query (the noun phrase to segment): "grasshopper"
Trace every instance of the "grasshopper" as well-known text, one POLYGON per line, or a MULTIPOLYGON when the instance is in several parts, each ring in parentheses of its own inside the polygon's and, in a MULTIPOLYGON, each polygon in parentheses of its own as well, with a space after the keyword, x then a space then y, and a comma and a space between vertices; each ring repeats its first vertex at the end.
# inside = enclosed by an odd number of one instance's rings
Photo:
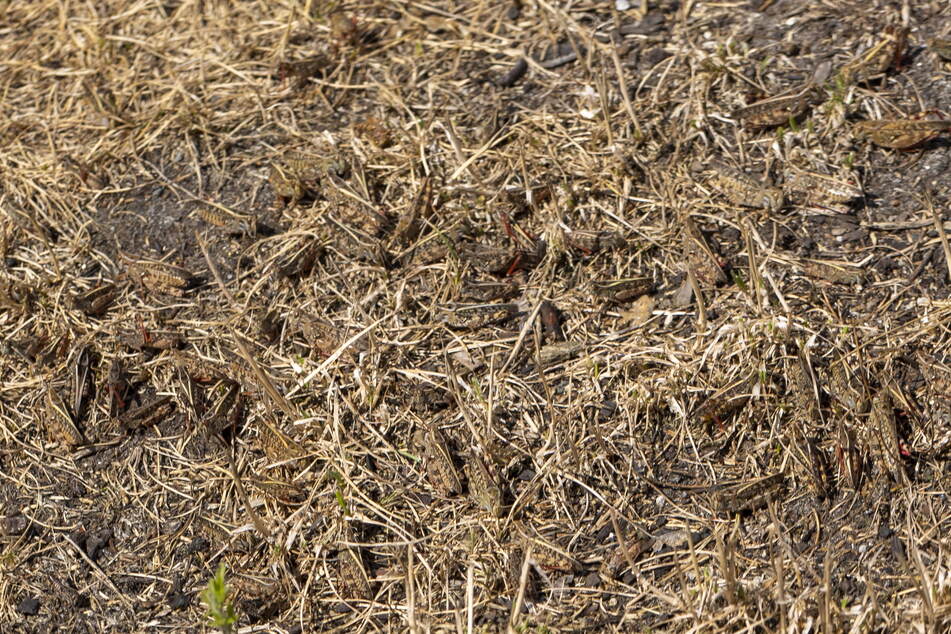
POLYGON ((951 131, 951 120, 903 119, 882 119, 856 123, 853 127, 853 134, 856 138, 868 140, 878 145, 893 149, 903 150, 912 149, 926 142, 942 133, 951 131))
POLYGON ((888 27, 884 33, 882 39, 861 55, 843 66, 840 70, 840 75, 846 83, 865 82, 885 74, 891 68, 900 64, 905 50, 907 37, 909 31, 908 27, 888 27))
MULTIPOLYGON (((863 191, 857 186, 845 181, 821 174, 796 170, 789 170, 786 174, 784 188, 789 197, 798 199, 808 203, 822 205, 826 203, 848 203, 863 196, 863 191)), ((847 206, 843 212, 848 213, 847 206)), ((835 210, 842 210, 836 206, 835 210)))
POLYGON ((154 292, 177 296, 183 296, 194 280, 194 276, 186 269, 160 261, 148 259, 130 260, 129 273, 147 289, 154 292))
POLYGON ((784 476, 781 472, 721 489, 716 495, 717 509, 719 513, 742 513, 748 511, 752 511, 767 505, 770 499, 774 497, 781 489, 784 482, 784 476))
POLYGON ((683 255, 687 269, 693 272, 698 281, 709 286, 715 286, 726 281, 727 278, 720 259, 712 250, 693 220, 688 216, 684 216, 683 223, 684 228, 682 237, 683 247, 683 255))
POLYGON ((174 407, 170 396, 166 395, 157 397, 133 409, 127 411, 122 415, 120 420, 125 428, 132 430, 150 427, 156 424, 171 414, 174 407))
POLYGON ((653 289, 653 282, 651 278, 647 277, 636 277, 632 278, 628 278, 608 280, 593 283, 594 293, 598 296, 618 303, 631 301, 641 296, 651 292, 653 289))
POLYGON ((929 42, 930 48, 940 57, 944 60, 951 62, 951 38, 932 38, 929 42))
POLYGON ((615 249, 623 249, 628 243, 621 234, 611 231, 596 231, 576 230, 568 233, 566 242, 571 247, 577 249, 587 255, 591 255, 603 251, 615 249))
POLYGON ((60 396, 54 388, 48 387, 46 391, 46 421, 48 433, 51 439, 71 447, 85 443, 85 438, 77 426, 73 416, 60 396))
POLYGON ((783 205, 783 193, 780 189, 764 183, 746 173, 728 166, 716 160, 712 165, 714 175, 710 184, 733 203, 744 207, 761 208, 773 212, 778 211, 783 205))
POLYGON ((117 292, 116 285, 109 283, 99 285, 88 290, 78 293, 73 296, 73 307, 91 317, 98 317, 105 313, 115 300, 117 292))
POLYGON ((428 478, 440 494, 448 497, 463 492, 463 485, 455 461, 445 438, 438 428, 433 426, 423 430, 418 430, 414 435, 414 442, 422 451, 428 478))
POLYGON ((450 328, 459 329, 477 329, 486 326, 500 323, 512 318, 519 312, 517 304, 511 303, 500 303, 496 304, 475 304, 457 305, 443 309, 445 322, 450 328))
POLYGON ((255 217, 250 214, 243 214, 231 211, 217 206, 207 205, 203 205, 198 209, 197 214, 203 221, 234 234, 245 234, 252 235, 256 233, 257 229, 255 217))
POLYGON ((482 458, 474 452, 470 452, 466 462, 466 472, 469 485, 469 492, 479 507, 494 517, 501 517, 503 509, 503 493, 497 477, 488 468, 482 458))

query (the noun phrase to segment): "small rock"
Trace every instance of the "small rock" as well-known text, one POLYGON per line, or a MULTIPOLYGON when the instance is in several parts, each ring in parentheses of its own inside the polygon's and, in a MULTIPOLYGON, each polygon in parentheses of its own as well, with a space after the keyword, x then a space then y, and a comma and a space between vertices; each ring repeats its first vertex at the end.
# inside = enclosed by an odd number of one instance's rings
POLYGON ((17 604, 17 611, 22 614, 29 616, 35 615, 38 613, 40 604, 39 600, 35 598, 30 597, 24 599, 17 604))

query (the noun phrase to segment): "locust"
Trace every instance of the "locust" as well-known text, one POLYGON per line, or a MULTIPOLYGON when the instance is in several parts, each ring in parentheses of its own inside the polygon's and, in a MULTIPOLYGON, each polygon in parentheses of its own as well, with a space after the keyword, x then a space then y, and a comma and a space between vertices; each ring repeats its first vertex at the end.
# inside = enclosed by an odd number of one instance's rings
POLYGON ((695 223, 688 215, 683 218, 683 233, 682 237, 683 249, 683 255, 687 269, 692 272, 699 282, 709 286, 715 286, 727 280, 721 261, 711 248, 695 223))
POLYGON ((861 82, 870 80, 885 74, 889 69, 900 64, 903 57, 909 31, 908 27, 888 27, 879 41, 864 53, 843 66, 840 70, 840 75, 846 83, 861 82))
POLYGON ((477 329, 486 326, 500 323, 512 318, 519 312, 517 304, 513 303, 497 303, 495 304, 478 304, 458 305, 445 308, 443 318, 445 322, 450 328, 459 329, 477 329))
POLYGON ((878 145, 893 149, 903 150, 912 149, 934 138, 942 133, 951 131, 951 120, 917 119, 882 119, 859 122, 853 126, 853 135, 859 139, 866 139, 878 145))
POLYGON ((472 497, 479 507, 494 517, 501 517, 503 509, 503 497, 502 490, 497 478, 489 469, 481 457, 474 452, 470 452, 466 462, 466 472, 469 485, 469 492, 472 497))
POLYGON ((73 417, 63 400, 54 388, 48 387, 46 391, 46 421, 48 434, 52 440, 70 447, 85 443, 85 438, 77 426, 73 417))
POLYGON ((721 489, 716 495, 717 509, 719 513, 741 513, 755 510, 767 505, 769 501, 779 493, 784 482, 784 476, 781 472, 721 489))
POLYGON ((944 60, 951 62, 951 38, 933 38, 928 42, 930 48, 940 57, 944 60))
POLYGON ((132 430, 150 427, 156 424, 171 414, 174 407, 170 396, 169 395, 159 396, 133 409, 127 411, 121 418, 121 422, 125 428, 132 430))
POLYGON ((182 297, 194 280, 192 273, 186 269, 160 261, 146 259, 130 260, 129 273, 149 291, 182 297))
POLYGON ((464 489, 456 464, 445 437, 436 427, 432 426, 424 430, 418 430, 414 435, 414 443, 422 450, 427 475, 430 481, 440 494, 448 497, 461 493, 464 489))
POLYGON ((73 307, 91 317, 98 317, 105 313, 115 300, 117 292, 116 285, 109 283, 105 283, 79 293, 73 296, 73 307))
POLYGON ((623 249, 628 243, 621 234, 613 231, 598 231, 576 230, 568 233, 566 241, 568 245, 582 252, 587 255, 591 255, 602 251, 618 249, 623 249))
POLYGON ((713 187, 733 203, 744 207, 759 208, 774 212, 778 211, 783 205, 783 193, 780 189, 764 183, 746 173, 728 166, 716 160, 712 165, 714 173, 711 183, 713 187))
POLYGON ((863 196, 863 191, 857 186, 846 181, 821 174, 796 170, 789 170, 786 174, 784 188, 787 195, 791 198, 795 198, 807 203, 822 205, 828 208, 845 213, 849 211, 848 207, 840 207, 826 206, 831 203, 848 203, 863 196))
POLYGON ((198 209, 197 214, 201 219, 209 224, 220 228, 230 233, 254 235, 257 229, 255 218, 249 214, 242 214, 226 210, 217 206, 207 205, 203 205, 198 209))
POLYGON ((792 95, 784 95, 761 100, 737 110, 733 113, 734 118, 754 127, 766 127, 782 125, 802 115, 811 104, 814 98, 811 82, 806 88, 792 95))
POLYGON ((653 291, 653 282, 651 278, 647 277, 633 277, 631 278, 613 279, 596 282, 593 284, 594 292, 597 296, 617 303, 628 302, 653 291))

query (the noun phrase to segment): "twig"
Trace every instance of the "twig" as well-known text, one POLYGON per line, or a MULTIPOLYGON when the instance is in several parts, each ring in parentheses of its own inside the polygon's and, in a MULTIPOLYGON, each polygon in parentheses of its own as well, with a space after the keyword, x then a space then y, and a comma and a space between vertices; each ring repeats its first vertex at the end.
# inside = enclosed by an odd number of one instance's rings
POLYGON ((932 218, 937 231, 945 254, 948 271, 949 279, 951 279, 951 250, 941 215, 935 208, 933 198, 930 192, 926 192, 924 198, 925 203, 931 212, 932 218))

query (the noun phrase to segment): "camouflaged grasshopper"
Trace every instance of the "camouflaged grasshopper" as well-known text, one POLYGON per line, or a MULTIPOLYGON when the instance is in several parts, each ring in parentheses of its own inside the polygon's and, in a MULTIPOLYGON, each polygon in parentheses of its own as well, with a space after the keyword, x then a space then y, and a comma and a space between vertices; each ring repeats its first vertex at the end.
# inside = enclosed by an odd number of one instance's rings
POLYGON ((759 478, 721 489, 716 495, 717 509, 719 513, 739 513, 756 510, 767 505, 769 501, 779 493, 784 482, 784 476, 782 472, 759 478))
POLYGON ((503 322, 514 317, 519 311, 516 303, 497 303, 495 304, 472 304, 451 306, 443 309, 443 318, 447 326, 456 329, 475 329, 503 322))
POLYGON ((909 31, 907 27, 891 27, 886 28, 881 40, 861 55, 843 66, 840 70, 840 76, 846 83, 865 82, 883 75, 891 68, 901 63, 903 57, 909 31))
POLYGON ((928 43, 930 48, 941 58, 946 61, 951 62, 951 38, 931 38, 928 43))
POLYGON ((413 437, 414 442, 423 454, 424 464, 428 478, 440 494, 447 497, 462 493, 463 489, 463 484, 447 441, 443 434, 434 426, 429 426, 425 429, 417 430, 413 437))
POLYGON ((647 277, 635 277, 633 278, 628 278, 600 281, 593 284, 594 293, 599 297, 615 302, 621 303, 631 301, 645 294, 650 293, 653 289, 653 282, 651 278, 647 277))
POLYGON ((762 182, 746 173, 728 166, 720 161, 714 161, 711 165, 714 173, 710 182, 713 187, 733 203, 740 206, 764 209, 771 212, 775 212, 782 208, 784 200, 782 190, 762 182))
POLYGON ((905 150, 912 149, 934 138, 942 133, 951 131, 951 120, 905 119, 882 119, 860 122, 855 124, 852 130, 855 137, 861 139, 866 139, 878 145, 892 149, 905 150))
POLYGON ((46 404, 45 421, 49 438, 70 447, 85 443, 85 438, 77 426, 73 416, 56 390, 50 386, 46 391, 46 404))
POLYGON ((814 204, 843 213, 847 213, 851 210, 847 207, 831 206, 837 203, 847 203, 860 198, 864 195, 862 190, 858 186, 843 180, 817 173, 801 171, 796 169, 789 169, 786 173, 784 185, 784 190, 789 197, 805 203, 814 204))

